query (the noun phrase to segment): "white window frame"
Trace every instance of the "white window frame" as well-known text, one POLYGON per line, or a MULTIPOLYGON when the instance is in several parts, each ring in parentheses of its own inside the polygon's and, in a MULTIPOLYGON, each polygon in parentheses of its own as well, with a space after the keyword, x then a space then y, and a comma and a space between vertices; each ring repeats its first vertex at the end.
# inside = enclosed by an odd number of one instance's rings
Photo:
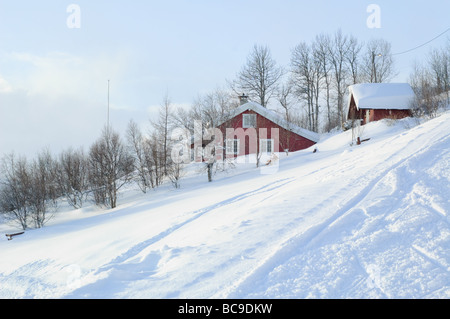
POLYGON ((242 127, 245 128, 249 128, 256 127, 256 114, 251 114, 251 113, 249 114, 243 114, 242 123, 242 127))
POLYGON ((234 155, 238 155, 240 151, 240 140, 238 139, 226 139, 226 154, 228 155, 232 154, 234 155))
POLYGON ((259 149, 261 154, 270 154, 274 153, 274 139, 260 139, 259 144, 259 149), (268 151, 268 146, 270 143, 270 151, 268 151))
POLYGON ((368 108, 366 111, 365 118, 366 124, 369 123, 370 123, 370 111, 368 108))

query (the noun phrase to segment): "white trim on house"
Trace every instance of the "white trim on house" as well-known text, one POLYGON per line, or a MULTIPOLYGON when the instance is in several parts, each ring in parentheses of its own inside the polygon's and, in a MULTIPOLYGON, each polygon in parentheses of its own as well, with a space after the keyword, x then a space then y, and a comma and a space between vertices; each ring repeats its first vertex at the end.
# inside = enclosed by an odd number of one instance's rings
POLYGON ((260 143, 259 148, 261 154, 272 154, 274 151, 274 139, 260 139, 260 143))
POLYGON ((247 128, 256 127, 256 114, 242 114, 242 126, 243 128, 247 128))
POLYGON ((228 155, 239 155, 240 151, 240 140, 238 139, 226 139, 225 144, 225 148, 227 156, 228 155))

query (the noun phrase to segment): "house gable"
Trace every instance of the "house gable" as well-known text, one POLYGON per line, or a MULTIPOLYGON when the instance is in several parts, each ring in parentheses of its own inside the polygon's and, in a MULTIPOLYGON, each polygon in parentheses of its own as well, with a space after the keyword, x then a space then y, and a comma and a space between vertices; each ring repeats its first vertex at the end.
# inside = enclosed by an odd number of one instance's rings
POLYGON ((287 130, 298 135, 317 143, 320 139, 319 134, 302 128, 294 124, 289 123, 282 118, 274 112, 254 102, 248 102, 233 110, 228 117, 230 119, 218 125, 219 127, 233 120, 233 123, 238 125, 236 127, 244 128, 242 124, 242 117, 239 119, 237 119, 238 116, 249 113, 254 113, 278 126, 283 129, 287 130))
POLYGON ((248 146, 253 142, 260 144, 264 141, 263 146, 259 145, 260 150, 270 150, 274 152, 281 152, 287 149, 290 151, 295 151, 307 148, 313 145, 319 141, 319 135, 287 122, 276 114, 256 103, 248 102, 234 110, 229 116, 229 120, 222 123, 217 127, 223 132, 224 139, 233 139, 227 135, 227 129, 239 133, 241 139, 240 143, 242 152, 241 155, 255 153, 255 147, 248 146), (254 127, 247 127, 249 123, 249 118, 254 118, 254 127))

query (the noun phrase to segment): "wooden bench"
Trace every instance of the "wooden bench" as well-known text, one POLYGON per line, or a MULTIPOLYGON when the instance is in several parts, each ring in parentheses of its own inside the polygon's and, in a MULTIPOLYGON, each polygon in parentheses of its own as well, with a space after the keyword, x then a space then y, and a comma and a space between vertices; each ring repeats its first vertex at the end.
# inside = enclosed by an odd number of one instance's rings
POLYGON ((8 234, 4 235, 9 238, 8 239, 8 240, 12 240, 13 238, 13 237, 24 234, 24 232, 18 232, 20 233, 8 234))

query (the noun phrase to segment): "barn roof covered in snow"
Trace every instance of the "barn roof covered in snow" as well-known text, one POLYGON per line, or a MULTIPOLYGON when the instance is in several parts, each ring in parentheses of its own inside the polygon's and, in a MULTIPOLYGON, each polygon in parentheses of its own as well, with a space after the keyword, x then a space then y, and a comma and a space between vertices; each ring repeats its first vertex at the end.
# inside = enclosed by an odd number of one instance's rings
POLYGON ((247 102, 232 111, 226 118, 231 119, 244 112, 248 110, 251 110, 260 115, 266 118, 281 127, 296 134, 306 138, 314 142, 318 142, 320 138, 319 134, 300 127, 292 123, 290 123, 285 120, 280 116, 273 111, 270 110, 257 103, 253 102, 247 102))
POLYGON ((414 93, 411 87, 408 83, 364 83, 362 84, 356 84, 349 87, 350 98, 349 105, 351 101, 351 96, 353 96, 357 109, 393 109, 402 110, 411 109, 411 102, 414 97, 414 93))

